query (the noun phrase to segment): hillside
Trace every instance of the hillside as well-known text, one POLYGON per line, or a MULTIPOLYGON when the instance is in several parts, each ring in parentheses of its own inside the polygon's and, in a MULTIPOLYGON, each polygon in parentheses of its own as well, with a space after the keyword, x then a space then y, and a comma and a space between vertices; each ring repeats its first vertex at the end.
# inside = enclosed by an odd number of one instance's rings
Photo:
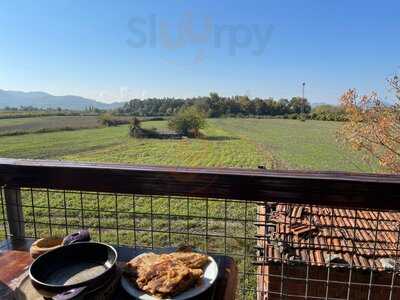
POLYGON ((125 103, 119 102, 109 103, 103 103, 95 100, 89 99, 83 97, 70 95, 62 96, 56 96, 43 92, 27 92, 3 90, 0 89, 0 108, 3 108, 7 106, 11 107, 30 106, 41 108, 58 108, 76 110, 80 110, 84 109, 88 107, 93 107, 101 109, 111 109, 121 107, 125 103))

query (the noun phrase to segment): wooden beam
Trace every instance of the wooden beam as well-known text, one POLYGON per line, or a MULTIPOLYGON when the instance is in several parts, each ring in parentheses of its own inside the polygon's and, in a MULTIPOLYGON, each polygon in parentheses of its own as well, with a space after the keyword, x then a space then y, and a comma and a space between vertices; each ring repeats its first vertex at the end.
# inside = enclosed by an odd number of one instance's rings
POLYGON ((338 207, 389 209, 400 210, 400 175, 365 174, 332 172, 272 171, 264 170, 205 168, 190 168, 143 166, 112 164, 79 163, 58 161, 0 159, 0 183, 25 187, 120 193, 130 193, 148 195, 164 195, 221 198, 256 201, 269 201, 323 205, 338 207))

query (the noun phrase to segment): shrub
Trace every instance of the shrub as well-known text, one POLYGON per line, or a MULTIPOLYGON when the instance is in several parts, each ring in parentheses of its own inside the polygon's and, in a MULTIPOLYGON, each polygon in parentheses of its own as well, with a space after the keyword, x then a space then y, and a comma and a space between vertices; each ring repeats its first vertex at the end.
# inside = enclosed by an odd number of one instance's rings
POLYGON ((330 105, 321 105, 314 108, 313 109, 311 114, 311 118, 315 120, 328 121, 346 121, 346 118, 345 113, 342 107, 338 106, 330 105))
POLYGON ((204 128, 206 124, 205 115, 201 110, 194 106, 189 106, 179 111, 168 123, 168 127, 173 130, 180 134, 191 137, 200 137, 200 129, 204 128))
POLYGON ((99 116, 99 119, 102 125, 109 127, 114 126, 129 124, 129 121, 125 119, 119 118, 116 117, 109 113, 106 113, 99 116))
POLYGON ((132 137, 139 138, 137 137, 142 137, 143 133, 143 131, 141 127, 140 126, 141 122, 138 118, 134 117, 131 121, 129 128, 129 135, 132 137))
POLYGON ((131 120, 129 128, 129 134, 131 137, 138 138, 158 138, 158 134, 156 130, 157 129, 145 129, 141 128, 141 120, 140 120, 136 117, 135 117, 131 120))

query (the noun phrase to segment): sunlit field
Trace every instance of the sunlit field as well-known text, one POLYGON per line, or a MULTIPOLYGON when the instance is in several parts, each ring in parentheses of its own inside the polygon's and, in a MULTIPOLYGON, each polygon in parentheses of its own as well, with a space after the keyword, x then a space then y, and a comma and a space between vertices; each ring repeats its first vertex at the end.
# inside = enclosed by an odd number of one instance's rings
POLYGON ((18 135, 37 132, 62 131, 63 130, 74 130, 90 128, 96 128, 101 126, 100 122, 96 116, 49 116, 45 117, 18 118, 12 119, 0 119, 0 136, 7 135, 18 135))
MULTIPOLYGON (((259 119, 211 119, 203 132, 204 137, 200 139, 183 139, 179 140, 157 139, 135 139, 128 136, 128 125, 112 127, 45 133, 26 134, 22 136, 14 136, 0 137, 0 156, 5 157, 24 158, 59 159, 84 161, 160 165, 185 166, 223 167, 256 168, 262 164, 268 168, 283 169, 319 170, 368 172, 378 172, 377 166, 371 166, 362 161, 360 155, 340 145, 336 140, 336 132, 341 123, 336 122, 316 121, 301 122, 297 120, 259 119)), ((149 121, 141 123, 144 128, 156 128, 160 130, 165 130, 167 126, 167 121, 149 121)), ((7 122, 11 122, 15 126, 25 126, 25 119, 13 119, 11 120, 0 120, 0 132, 7 122)), ((95 120, 89 121, 95 124, 95 120)))

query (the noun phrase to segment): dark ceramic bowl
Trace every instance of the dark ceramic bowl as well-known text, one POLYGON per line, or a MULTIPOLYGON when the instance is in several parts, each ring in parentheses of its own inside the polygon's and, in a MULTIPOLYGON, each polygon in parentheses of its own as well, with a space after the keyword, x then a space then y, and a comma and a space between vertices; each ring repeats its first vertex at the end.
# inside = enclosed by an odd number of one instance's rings
POLYGON ((32 264, 29 270, 29 274, 32 284, 38 292, 46 298, 58 300, 77 299, 80 294, 85 293, 101 286, 112 278, 116 273, 117 253, 114 248, 106 244, 90 242, 80 242, 60 247, 38 257, 32 264))

